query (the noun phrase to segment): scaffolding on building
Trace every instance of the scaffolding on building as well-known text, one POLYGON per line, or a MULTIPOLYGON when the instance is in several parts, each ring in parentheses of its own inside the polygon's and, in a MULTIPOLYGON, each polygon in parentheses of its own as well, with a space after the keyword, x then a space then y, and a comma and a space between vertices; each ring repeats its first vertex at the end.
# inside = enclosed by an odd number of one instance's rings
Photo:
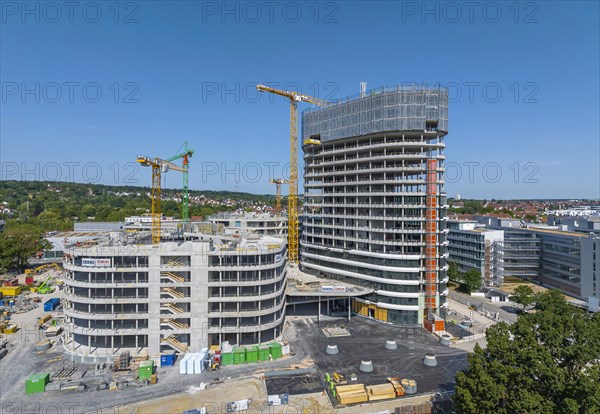
POLYGON ((302 138, 306 139, 313 135, 321 134, 319 139, 323 142, 387 131, 425 131, 427 120, 437 120, 439 131, 448 131, 448 88, 439 87, 412 86, 385 87, 368 91, 364 96, 357 95, 339 100, 338 103, 319 108, 310 108, 303 111, 302 122, 302 138))
POLYGON ((437 179, 437 159, 427 159, 426 183, 426 236, 425 297, 425 310, 428 314, 437 312, 437 280, 438 258, 438 250, 437 246, 438 238, 438 224, 437 179))

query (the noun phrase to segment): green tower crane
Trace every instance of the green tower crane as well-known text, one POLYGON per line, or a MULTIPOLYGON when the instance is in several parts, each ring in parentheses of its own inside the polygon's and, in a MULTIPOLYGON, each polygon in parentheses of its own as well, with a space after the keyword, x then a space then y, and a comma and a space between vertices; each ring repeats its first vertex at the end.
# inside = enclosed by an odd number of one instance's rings
POLYGON ((183 183, 182 206, 182 218, 185 224, 189 219, 189 192, 188 181, 189 159, 193 154, 195 150, 187 148, 188 143, 189 142, 185 141, 182 147, 184 151, 168 159, 167 161, 171 162, 175 161, 179 159, 183 159, 183 183))

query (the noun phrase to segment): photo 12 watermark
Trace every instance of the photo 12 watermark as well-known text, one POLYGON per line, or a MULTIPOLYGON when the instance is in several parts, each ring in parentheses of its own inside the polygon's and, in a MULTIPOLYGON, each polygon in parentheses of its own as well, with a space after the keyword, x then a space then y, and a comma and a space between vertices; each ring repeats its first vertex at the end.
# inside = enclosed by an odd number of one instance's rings
POLYGON ((132 24, 139 23, 140 9, 140 2, 134 1, 107 1, 0 1, 0 21, 4 24, 16 23, 27 24, 37 24, 41 23, 54 24, 66 23, 71 24, 78 24, 83 23, 94 24, 102 22, 109 22, 119 24, 132 24))
POLYGON ((85 162, 75 161, 52 161, 44 163, 40 162, 12 162, 9 161, 0 163, 0 180, 39 181, 62 182, 78 182, 94 184, 102 182, 124 185, 136 185, 141 183, 138 175, 141 166, 136 162, 127 162, 123 163, 115 162, 107 165, 103 165, 94 161, 85 162))
POLYGON ((489 184, 494 184, 500 182, 503 178, 509 180, 515 184, 539 184, 540 182, 538 175, 540 168, 539 164, 533 161, 525 162, 515 162, 504 166, 498 162, 492 161, 487 162, 471 161, 466 161, 462 162, 446 162, 444 166, 445 170, 444 175, 445 182, 452 184, 462 182, 466 182, 472 184, 480 180, 489 184))
POLYGON ((47 414, 89 414, 93 413, 116 414, 134 414, 139 413, 139 408, 137 404, 133 403, 128 404, 112 403, 110 402, 101 404, 90 401, 83 403, 73 402, 66 398, 63 398, 54 402, 11 402, 9 401, 0 403, 0 412, 3 414, 38 414, 42 413, 47 414))
POLYGON ((201 1, 201 23, 222 23, 226 24, 235 23, 255 24, 260 23, 284 23, 293 24, 303 22, 311 22, 321 24, 334 24, 339 23, 340 11, 340 3, 331 1, 309 1, 305 2, 287 1, 201 1))
MULTIPOLYGON (((260 82, 242 82, 204 81, 201 87, 201 95, 202 103, 240 103, 275 102, 279 97, 271 93, 265 93, 257 90, 257 86, 260 82)), ((286 91, 292 91, 301 94, 307 95, 327 101, 336 100, 340 89, 338 84, 331 81, 321 83, 315 82, 305 87, 299 83, 295 82, 279 83, 281 82, 263 82, 262 84, 274 89, 286 91)))
POLYGON ((401 1, 401 9, 402 23, 414 22, 429 23, 445 23, 449 24, 462 23, 489 23, 494 24, 503 21, 509 21, 516 24, 535 24, 540 22, 540 6, 538 2, 526 1, 508 1, 504 2, 488 1, 401 1))
POLYGON ((31 104, 48 103, 52 104, 59 103, 88 103, 92 104, 101 102, 120 103, 126 104, 139 103, 139 86, 135 81, 103 83, 93 81, 83 82, 79 81, 39 82, 29 82, 3 81, 0 86, 0 99, 3 104, 12 103, 31 104))

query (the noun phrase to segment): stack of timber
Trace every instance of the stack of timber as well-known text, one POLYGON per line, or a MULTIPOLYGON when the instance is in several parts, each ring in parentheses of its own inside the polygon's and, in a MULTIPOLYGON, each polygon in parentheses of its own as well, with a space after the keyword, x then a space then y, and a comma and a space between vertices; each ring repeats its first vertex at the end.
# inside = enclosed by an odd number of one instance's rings
POLYGON ((368 401, 368 396, 366 392, 363 384, 355 384, 351 385, 336 386, 336 389, 338 402, 345 405, 348 404, 352 404, 366 402, 368 401))
POLYGON ((391 383, 384 383, 386 384, 381 384, 369 386, 366 387, 369 401, 375 401, 379 400, 392 399, 396 397, 396 393, 394 387, 391 383))

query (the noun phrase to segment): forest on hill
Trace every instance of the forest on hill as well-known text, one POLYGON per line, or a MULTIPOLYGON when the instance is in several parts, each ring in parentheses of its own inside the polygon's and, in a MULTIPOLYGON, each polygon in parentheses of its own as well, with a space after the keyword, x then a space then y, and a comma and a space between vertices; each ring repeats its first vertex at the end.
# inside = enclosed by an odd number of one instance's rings
MULTIPOLYGON (((26 222, 45 231, 73 229, 73 221, 122 221, 126 216, 140 215, 151 211, 150 187, 132 186, 113 186, 66 182, 30 181, 0 181, 0 219, 6 221, 9 226, 11 222, 26 222)), ((205 216, 224 211, 234 211, 240 209, 252 210, 266 206, 274 205, 276 198, 272 195, 260 195, 240 192, 222 191, 201 191, 189 190, 190 201, 189 212, 190 216, 205 216)), ((161 189, 162 211, 165 216, 181 218, 181 190, 169 189, 161 189)))

